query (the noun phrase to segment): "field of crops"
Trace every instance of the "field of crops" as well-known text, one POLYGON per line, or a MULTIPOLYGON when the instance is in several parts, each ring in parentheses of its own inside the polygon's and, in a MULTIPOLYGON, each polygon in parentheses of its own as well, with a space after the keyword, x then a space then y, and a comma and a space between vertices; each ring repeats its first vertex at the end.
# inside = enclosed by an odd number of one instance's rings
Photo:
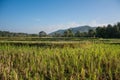
MULTIPOLYGON (((20 42, 18 41, 14 42, 10 41, 6 42, 4 41, 0 41, 0 80, 120 80, 120 44, 111 44, 103 43, 100 41, 99 43, 94 41, 82 41, 84 42, 76 41, 78 42, 74 41, 68 42, 69 41, 55 42, 35 42, 25 41, 20 42)), ((119 42, 118 38, 115 42, 119 42)))

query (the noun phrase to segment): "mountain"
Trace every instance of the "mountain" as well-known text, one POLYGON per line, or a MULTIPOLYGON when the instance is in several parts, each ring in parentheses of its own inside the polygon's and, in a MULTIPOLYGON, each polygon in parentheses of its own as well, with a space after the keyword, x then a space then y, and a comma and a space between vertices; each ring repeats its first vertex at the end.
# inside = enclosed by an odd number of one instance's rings
MULTIPOLYGON (((73 33, 76 33, 78 31, 83 32, 87 32, 91 29, 95 30, 96 28, 97 27, 86 26, 88 25, 84 26, 80 26, 72 28, 68 28, 71 29, 73 33)), ((58 30, 49 34, 50 35, 58 34, 62 35, 63 34, 65 30, 69 30, 68 29, 64 29, 62 30, 58 30)))

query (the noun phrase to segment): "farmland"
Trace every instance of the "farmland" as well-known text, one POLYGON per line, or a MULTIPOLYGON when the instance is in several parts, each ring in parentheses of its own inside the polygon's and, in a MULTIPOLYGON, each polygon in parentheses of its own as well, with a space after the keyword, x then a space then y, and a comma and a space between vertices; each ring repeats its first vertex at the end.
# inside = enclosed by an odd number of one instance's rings
POLYGON ((15 37, 7 38, 8 37, 2 38, 1 36, 0 41, 0 80, 119 80, 120 78, 120 39, 109 39, 89 38, 27 38, 23 37, 19 38, 15 37))

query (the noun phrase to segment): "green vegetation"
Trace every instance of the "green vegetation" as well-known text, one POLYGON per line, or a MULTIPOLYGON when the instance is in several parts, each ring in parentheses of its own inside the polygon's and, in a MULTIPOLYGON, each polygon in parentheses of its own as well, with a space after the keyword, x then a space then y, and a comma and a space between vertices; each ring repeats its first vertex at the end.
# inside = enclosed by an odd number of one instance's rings
POLYGON ((33 41, 0 41, 0 80, 119 80, 120 78, 120 45, 118 44, 109 44, 111 43, 120 42, 119 39, 105 39, 107 40, 101 39, 101 41, 97 39, 95 40, 91 40, 91 42, 89 38, 89 40, 77 41, 62 41, 58 42, 54 41, 39 42, 33 41), (24 44, 19 44, 19 43, 23 43, 24 44), (30 45, 30 44, 34 44, 35 45, 30 45))
POLYGON ((79 37, 93 37, 106 38, 120 38, 120 22, 116 23, 118 24, 112 25, 108 24, 107 26, 102 26, 96 27, 95 31, 94 29, 90 29, 86 32, 80 32, 78 28, 76 31, 76 32, 73 30, 71 29, 66 30, 63 35, 60 36, 69 37, 74 37, 72 36, 79 37), (76 33, 74 35, 73 31, 76 33))
POLYGON ((18 33, 6 31, 0 31, 0 37, 38 37, 38 34, 34 34, 22 33, 18 33))
POLYGON ((53 36, 49 36, 43 31, 39 32, 39 36, 38 34, 15 33, 13 33, 5 31, 0 31, 0 80, 119 80, 120 78, 120 27, 120 23, 115 24, 117 25, 110 25, 103 27, 97 27, 96 30, 91 30, 91 29, 87 32, 83 32, 77 31, 76 33, 69 29, 65 31, 64 31, 63 35, 57 34, 57 33, 52 37, 53 36), (110 38, 117 38, 115 39, 109 39, 110 38), (103 38, 107 38, 107 39, 103 39, 103 38))
POLYGON ((106 26, 101 27, 97 27, 96 30, 96 35, 97 37, 108 38, 120 38, 120 22, 114 25, 110 25, 110 24, 106 26))
POLYGON ((38 33, 40 34, 34 34, 20 33, 15 33, 7 31, 0 31, 0 37, 83 37, 92 38, 90 37, 95 38, 95 37, 100 38, 120 38, 120 22, 116 23, 118 24, 111 25, 109 24, 106 26, 100 26, 96 27, 84 26, 79 27, 71 28, 64 30, 59 30, 55 32, 53 32, 49 34, 45 33, 47 32, 41 31, 38 33))

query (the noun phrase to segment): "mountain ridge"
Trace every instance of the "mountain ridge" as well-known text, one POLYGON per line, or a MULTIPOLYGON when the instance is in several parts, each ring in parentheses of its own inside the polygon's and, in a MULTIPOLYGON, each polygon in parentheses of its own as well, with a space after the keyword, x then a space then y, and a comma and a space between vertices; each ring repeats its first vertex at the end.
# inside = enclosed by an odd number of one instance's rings
POLYGON ((83 32, 87 32, 91 29, 95 30, 96 28, 97 27, 93 27, 86 25, 82 26, 79 26, 66 29, 60 29, 56 31, 49 33, 49 35, 53 35, 58 34, 63 35, 64 31, 69 30, 67 29, 71 29, 73 33, 76 33, 78 31, 83 32))

